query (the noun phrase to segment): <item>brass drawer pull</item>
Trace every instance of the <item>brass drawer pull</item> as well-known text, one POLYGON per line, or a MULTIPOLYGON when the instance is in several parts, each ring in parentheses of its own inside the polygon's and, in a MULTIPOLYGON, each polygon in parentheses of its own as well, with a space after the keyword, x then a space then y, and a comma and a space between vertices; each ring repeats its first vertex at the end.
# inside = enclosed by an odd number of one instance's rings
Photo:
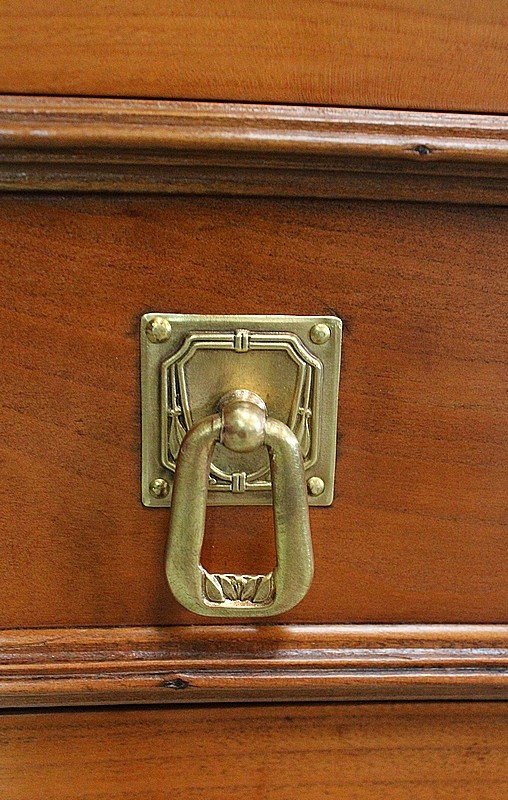
POLYGON ((169 584, 176 599, 186 608, 201 615, 227 617, 268 616, 281 613, 294 607, 307 593, 313 577, 313 559, 304 465, 300 445, 294 433, 281 421, 268 417, 265 404, 259 396, 247 390, 237 390, 227 394, 220 402, 221 413, 206 417, 192 427, 185 436, 179 450, 174 479, 170 531, 167 548, 166 571, 169 584), (215 445, 219 442, 233 452, 250 452, 265 445, 269 454, 276 542, 276 565, 272 573, 262 575, 209 574, 200 562, 205 525, 210 466, 215 445))
POLYGON ((341 344, 341 322, 337 317, 236 315, 230 316, 172 314, 149 312, 141 318, 142 453, 141 490, 143 504, 152 508, 172 507, 166 562, 167 579, 176 599, 186 608, 201 615, 224 617, 259 617, 279 614, 293 608, 307 593, 313 576, 313 560, 309 521, 309 506, 330 506, 334 497, 337 407, 341 344), (246 575, 209 573, 200 562, 208 505, 266 505, 273 505, 276 546, 276 565, 269 574, 246 575))

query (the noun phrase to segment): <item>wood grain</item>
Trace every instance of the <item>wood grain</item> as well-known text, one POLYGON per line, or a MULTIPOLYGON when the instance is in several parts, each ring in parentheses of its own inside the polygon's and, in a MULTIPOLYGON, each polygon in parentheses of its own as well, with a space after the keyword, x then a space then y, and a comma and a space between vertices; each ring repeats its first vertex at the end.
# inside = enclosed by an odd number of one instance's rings
POLYGON ((172 703, 309 700, 494 699, 508 698, 508 626, 467 626, 403 626, 275 625, 261 627, 212 625, 157 628, 48 629, 3 631, 0 635, 0 706, 7 707, 136 703, 172 703))
POLYGON ((392 800, 450 800, 500 800, 508 793, 506 705, 497 703, 397 704, 248 706, 105 710, 58 713, 8 714, 0 717, 0 788, 3 800, 33 800, 34 796, 62 800, 138 800, 142 797, 152 800, 221 800, 225 797, 257 797, 266 800, 292 800, 305 797, 309 800, 367 800, 387 796, 392 800))
POLYGON ((47 190, 112 191, 123 192, 338 197, 508 204, 508 120, 499 116, 231 104, 33 97, 0 97, 0 189, 21 191, 47 190))
POLYGON ((418 0, 327 2, 320 0, 231 0, 226 4, 217 0, 107 0, 60 0, 50 3, 45 0, 3 0, 0 19, 0 93, 90 95, 244 101, 505 113, 508 109, 507 32, 505 0, 435 0, 431 3, 418 0))
MULTIPOLYGON (((311 511, 316 567, 314 583, 306 599, 283 619, 288 622, 359 623, 498 623, 506 620, 506 319, 506 209, 412 204, 210 198, 4 195, 0 200, 1 272, 1 474, 0 563, 2 592, 0 626, 21 627, 194 624, 200 619, 184 611, 170 596, 162 566, 169 512, 143 508, 139 499, 139 317, 146 311, 318 314, 334 311, 346 321, 339 417, 340 444, 334 506, 311 511)), ((269 571, 274 559, 269 508, 214 508, 209 511, 204 564, 215 571, 269 571)))

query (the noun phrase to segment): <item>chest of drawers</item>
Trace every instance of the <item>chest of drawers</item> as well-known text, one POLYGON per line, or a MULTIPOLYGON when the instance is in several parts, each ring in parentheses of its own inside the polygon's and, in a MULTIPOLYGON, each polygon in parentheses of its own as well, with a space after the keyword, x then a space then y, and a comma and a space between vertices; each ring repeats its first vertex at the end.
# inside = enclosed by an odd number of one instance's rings
MULTIPOLYGON (((5 798, 52 797, 223 797, 228 791, 257 792, 263 798, 441 797, 500 798, 505 790, 504 746, 506 691, 506 386, 507 126, 499 83, 492 77, 482 96, 472 80, 420 88, 394 59, 395 83, 375 84, 376 69, 356 53, 365 79, 356 89, 346 74, 331 86, 324 81, 326 58, 310 73, 303 48, 297 63, 311 82, 304 88, 284 82, 281 50, 267 74, 260 69, 266 40, 253 59, 251 88, 234 89, 242 69, 225 68, 221 94, 216 62, 205 75, 199 61, 204 32, 232 30, 210 5, 193 23, 196 39, 184 68, 169 56, 170 26, 149 41, 171 73, 174 90, 165 93, 155 68, 142 84, 136 27, 118 11, 126 51, 114 42, 106 60, 111 74, 96 61, 76 74, 59 71, 59 28, 46 35, 30 27, 43 55, 39 66, 20 63, 20 48, 10 40, 0 106, 1 423, 2 427, 0 557, 1 584, 0 631, 0 785, 5 798), (340 317, 343 330, 335 493, 331 506, 310 509, 315 568, 313 584, 303 601, 282 615, 254 620, 200 617, 179 605, 166 584, 164 557, 170 511, 141 505, 140 318, 153 311, 183 314, 340 317), (49 41, 56 45, 54 70, 45 54, 49 41), (126 94, 188 99, 126 99, 126 94), (363 104, 400 110, 339 107, 363 104), (132 74, 118 69, 131 57, 132 74)), ((209 508, 202 561, 210 571, 268 572, 275 559, 270 508, 255 505, 209 508)), ((76 58, 103 40, 105 16, 80 14, 86 35, 68 46, 76 58)), ((493 53, 500 40, 495 2, 482 26, 493 53)), ((338 21, 315 9, 322 40, 338 21)), ((460 22, 480 53, 478 19, 460 22)), ((288 4, 274 4, 279 26, 288 25, 288 4)), ((30 11, 39 21, 45 15, 35 2, 30 11)), ((19 40, 28 42, 25 16, 19 40)))

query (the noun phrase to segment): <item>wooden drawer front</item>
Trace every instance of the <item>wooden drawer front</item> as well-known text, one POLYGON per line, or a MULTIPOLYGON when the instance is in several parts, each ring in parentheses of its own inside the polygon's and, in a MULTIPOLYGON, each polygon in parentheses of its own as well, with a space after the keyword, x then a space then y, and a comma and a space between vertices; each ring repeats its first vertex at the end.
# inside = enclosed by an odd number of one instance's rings
MULTIPOLYGON (((345 324, 335 503, 329 508, 310 510, 317 569, 307 598, 284 618, 293 622, 501 622, 505 614, 504 538, 506 410, 503 360, 506 353, 505 272, 507 210, 503 208, 285 199, 4 195, 0 201, 1 264, 2 430, 0 562, 3 574, 1 627, 177 624, 201 621, 174 602, 165 581, 163 562, 169 511, 142 508, 139 497, 139 317, 144 312, 339 314, 345 324)), ((215 571, 264 571, 273 565, 270 508, 210 508, 204 562, 215 571)))
POLYGON ((9 714, 0 719, 0 787, 3 800, 33 800, 34 796, 63 800, 100 800, 128 800, 174 798, 178 800, 218 800, 230 796, 258 796, 266 800, 294 800, 295 796, 318 800, 371 800, 385 795, 398 800, 448 800, 451 796, 466 800, 499 800, 506 795, 506 713, 502 704, 426 704, 417 704, 208 707, 9 714))
POLYGON ((277 102, 368 107, 407 108, 507 113, 507 93, 505 2, 492 0, 465 4, 459 0, 439 0, 423 7, 418 0, 399 0, 389 5, 353 0, 346 3, 324 3, 320 0, 271 0, 269 8, 252 0, 231 1, 226 14, 221 0, 193 0, 191 8, 186 0, 111 0, 107 3, 60 0, 56 9, 41 0, 25 0, 24 4, 3 0, 0 34, 0 92, 8 93, 233 100, 247 102, 277 102), (37 58, 27 58, 27 52, 37 52, 37 58))

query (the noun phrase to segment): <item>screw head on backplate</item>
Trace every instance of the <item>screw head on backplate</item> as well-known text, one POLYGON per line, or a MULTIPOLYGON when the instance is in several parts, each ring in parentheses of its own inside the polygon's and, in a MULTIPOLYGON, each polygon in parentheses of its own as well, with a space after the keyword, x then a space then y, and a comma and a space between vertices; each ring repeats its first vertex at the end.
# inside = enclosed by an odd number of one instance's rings
POLYGON ((316 344, 323 344, 329 340, 331 335, 331 331, 329 326, 324 323, 317 323, 311 328, 310 335, 311 340, 316 344))
POLYGON ((324 492, 325 486, 324 481, 320 477, 315 476, 308 478, 307 485, 308 491, 310 495, 315 497, 320 495, 324 492))
POLYGON ((149 486, 149 490, 151 495, 157 498, 163 498, 167 496, 169 492, 169 484, 165 479, 161 478, 157 478, 152 480, 149 486))
POLYGON ((156 317, 151 320, 148 323, 145 330, 146 335, 149 341, 153 343, 161 343, 167 341, 171 333, 171 325, 169 321, 163 317, 156 317))

